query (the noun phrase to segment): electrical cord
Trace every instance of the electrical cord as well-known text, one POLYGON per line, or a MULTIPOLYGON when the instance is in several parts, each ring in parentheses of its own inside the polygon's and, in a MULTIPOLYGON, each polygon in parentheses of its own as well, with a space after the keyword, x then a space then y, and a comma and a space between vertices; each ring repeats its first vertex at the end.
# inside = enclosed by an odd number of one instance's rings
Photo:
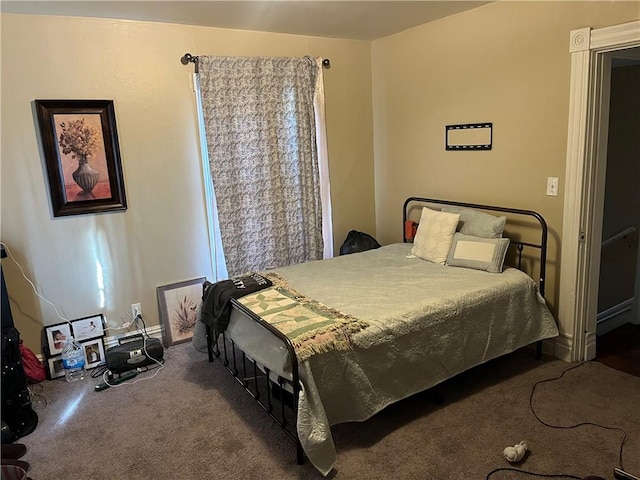
MULTIPOLYGON (((137 315, 133 322, 138 330, 143 334, 143 349, 147 357, 154 361, 158 365, 153 367, 156 371, 151 376, 139 378, 131 382, 124 382, 116 384, 113 384, 109 382, 108 376, 111 372, 107 370, 103 372, 102 377, 105 384, 110 387, 119 387, 127 385, 134 385, 134 384, 144 380, 148 380, 154 378, 164 367, 164 358, 161 362, 148 353, 147 348, 147 342, 149 338, 151 338, 146 330, 146 325, 141 315, 137 315), (140 328, 137 323, 139 319, 142 323, 144 328, 140 328)), ((152 369, 145 367, 145 369, 139 368, 135 369, 139 373, 144 373, 152 369)))
MULTIPOLYGON (((539 381, 534 384, 531 391, 529 401, 530 410, 535 418, 542 424, 550 428, 559 429, 572 429, 584 426, 593 426, 605 429, 618 431, 623 433, 623 438, 620 446, 619 459, 620 469, 624 471, 623 464, 623 450, 627 435, 626 431, 621 428, 605 426, 592 422, 582 422, 577 424, 565 426, 551 424, 542 420, 533 407, 533 399, 538 385, 558 380, 564 377, 566 373, 591 362, 581 362, 579 364, 566 368, 559 376, 539 381)), ((570 474, 544 474, 533 472, 511 467, 501 467, 493 470, 487 474, 486 479, 487 480, 495 473, 503 471, 507 471, 516 472, 538 477, 553 478, 568 478, 580 480, 585 477, 580 477, 570 474)))
POLYGON ((566 369, 557 377, 536 382, 533 387, 530 396, 530 401, 529 401, 531 410, 535 418, 542 424, 550 428, 561 429, 572 429, 584 426, 593 426, 604 429, 621 432, 623 436, 619 451, 619 461, 620 469, 624 470, 623 465, 623 450, 627 437, 626 431, 621 428, 601 425, 593 422, 582 422, 577 424, 566 426, 549 424, 540 418, 533 408, 533 399, 536 389, 539 384, 545 383, 561 379, 567 372, 583 366, 591 362, 583 362, 566 369))
POLYGON ((159 368, 161 367, 159 366, 164 366, 164 359, 159 361, 163 364, 161 365, 150 366, 138 367, 137 369, 138 373, 145 373, 152 370, 159 368))
POLYGON ((509 471, 514 472, 521 473, 533 476, 547 478, 567 478, 580 480, 584 477, 579 477, 574 475, 568 474, 543 474, 524 470, 511 467, 502 467, 492 470, 486 477, 487 480, 495 473, 503 471, 509 471))
MULTIPOLYGON (((113 385, 108 382, 107 376, 110 372, 106 366, 99 366, 91 373, 92 378, 99 378, 101 375, 108 386, 113 387, 129 384, 133 384, 139 381, 149 379, 155 377, 160 370, 164 367, 164 360, 161 362, 149 355, 146 344, 148 338, 150 338, 146 329, 146 325, 141 315, 139 315, 130 322, 125 323, 122 327, 109 327, 104 329, 105 331, 110 330, 120 330, 127 329, 134 323, 137 328, 143 332, 146 337, 143 342, 143 348, 146 356, 158 364, 158 369, 152 376, 141 378, 133 382, 124 382, 117 385, 113 385), (142 331, 137 324, 138 319, 142 322, 143 326, 142 331)), ((55 304, 39 293, 35 285, 26 275, 20 263, 16 260, 8 246, 4 242, 0 241, 0 243, 5 249, 12 261, 16 264, 25 280, 30 284, 36 296, 44 301, 51 306, 59 318, 71 326, 71 321, 59 312, 55 304)), ((149 371, 149 367, 144 370, 140 369, 136 369, 139 373, 149 371)))
POLYGON ((143 329, 141 330, 147 338, 150 338, 147 331, 146 327, 146 323, 145 323, 143 318, 141 314, 140 315, 139 313, 133 321, 137 328, 140 330, 140 329, 137 324, 138 319, 139 320, 141 321, 143 325, 143 329))
POLYGON ((93 369, 91 375, 92 378, 98 378, 102 376, 108 369, 109 368, 105 365, 101 365, 93 369))
POLYGON ((35 294, 41 299, 51 306, 52 306, 57 316, 62 320, 66 322, 71 326, 71 321, 60 313, 57 308, 56 305, 39 293, 36 287, 32 281, 27 277, 22 267, 18 261, 14 257, 9 248, 5 243, 0 241, 0 243, 5 249, 12 260, 18 267, 21 273, 24 278, 31 286, 35 294))
MULTIPOLYGON (((56 305, 48 299, 38 292, 38 290, 34 283, 28 278, 24 271, 22 266, 14 257, 6 243, 0 241, 0 243, 5 249, 8 254, 9 258, 16 264, 20 271, 24 279, 29 283, 32 288, 35 295, 51 306, 59 319, 65 322, 71 326, 71 321, 65 316, 60 313, 56 305)), ((127 329, 131 326, 131 322, 125 324, 121 327, 110 327, 104 328, 105 331, 110 330, 122 330, 127 329)))

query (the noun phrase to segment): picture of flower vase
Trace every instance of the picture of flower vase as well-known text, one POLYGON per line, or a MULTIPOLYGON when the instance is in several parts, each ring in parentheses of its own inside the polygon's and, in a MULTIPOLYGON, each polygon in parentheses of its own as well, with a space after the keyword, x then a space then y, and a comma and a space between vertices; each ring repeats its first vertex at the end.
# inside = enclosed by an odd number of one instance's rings
POLYGON ((114 104, 113 100, 86 100, 35 100, 39 128, 49 185, 52 213, 54 217, 121 211, 127 209, 124 180, 117 133, 114 104))
POLYGON ((98 171, 92 168, 86 161, 80 162, 78 168, 71 174, 74 180, 85 192, 89 192, 94 188, 98 181, 100 175, 98 171))
POLYGON ((78 120, 72 120, 60 123, 61 131, 60 136, 58 141, 64 155, 71 155, 71 159, 78 159, 78 168, 71 174, 77 185, 81 187, 84 192, 90 192, 98 182, 100 173, 88 165, 88 158, 96 152, 98 148, 99 132, 93 127, 86 124, 85 117, 78 120))

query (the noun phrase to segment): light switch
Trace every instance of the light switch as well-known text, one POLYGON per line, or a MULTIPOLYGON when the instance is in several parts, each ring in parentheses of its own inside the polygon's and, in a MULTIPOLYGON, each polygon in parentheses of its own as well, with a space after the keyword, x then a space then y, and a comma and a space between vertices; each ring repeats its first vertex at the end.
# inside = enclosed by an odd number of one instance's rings
POLYGON ((546 191, 547 196, 558 196, 558 186, 559 178, 557 177, 548 177, 547 184, 547 193, 546 191))

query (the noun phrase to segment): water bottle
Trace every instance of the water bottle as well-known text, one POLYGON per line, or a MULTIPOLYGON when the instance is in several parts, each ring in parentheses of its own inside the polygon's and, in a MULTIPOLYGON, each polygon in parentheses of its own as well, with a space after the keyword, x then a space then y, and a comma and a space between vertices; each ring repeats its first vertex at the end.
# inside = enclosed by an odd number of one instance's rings
POLYGON ((62 359, 66 380, 68 382, 73 382, 84 379, 85 374, 85 358, 82 346, 72 336, 65 344, 62 351, 62 359))

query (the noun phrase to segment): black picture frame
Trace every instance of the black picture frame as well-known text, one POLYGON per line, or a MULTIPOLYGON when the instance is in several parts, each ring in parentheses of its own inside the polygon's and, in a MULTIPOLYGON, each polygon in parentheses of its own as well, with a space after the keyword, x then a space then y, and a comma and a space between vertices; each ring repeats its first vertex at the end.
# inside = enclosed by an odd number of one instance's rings
POLYGON ((71 325, 67 322, 55 324, 44 327, 45 337, 43 344, 43 348, 45 348, 45 357, 52 357, 61 354, 63 349, 64 344, 72 335, 71 325))
POLYGON ((51 197, 53 217, 126 210, 127 206, 116 124, 114 104, 112 100, 35 100, 35 105, 51 197))
POLYGON ((55 355, 57 356, 47 358, 45 364, 45 368, 47 379, 52 380, 56 378, 63 377, 65 376, 65 373, 62 361, 62 355, 55 355))
POLYGON ((95 315, 89 316, 77 319, 71 321, 72 332, 75 340, 82 342, 91 339, 105 336, 105 319, 103 314, 97 314, 95 315))

